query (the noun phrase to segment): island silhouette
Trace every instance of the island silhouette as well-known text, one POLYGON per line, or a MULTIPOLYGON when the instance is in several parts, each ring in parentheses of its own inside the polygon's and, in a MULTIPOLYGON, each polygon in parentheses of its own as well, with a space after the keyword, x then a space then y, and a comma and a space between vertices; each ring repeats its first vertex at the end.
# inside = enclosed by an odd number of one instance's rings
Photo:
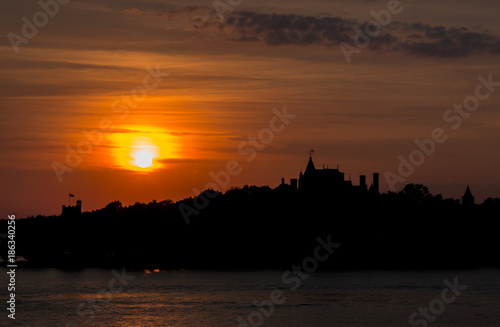
MULTIPOLYGON (((169 200, 123 206, 120 201, 115 201, 98 210, 83 213, 81 199, 73 206, 63 206, 61 215, 29 217, 17 220, 16 254, 25 260, 18 263, 20 267, 51 267, 67 269, 81 269, 89 267, 143 269, 286 269, 310 255, 319 237, 341 244, 331 259, 321 264, 320 269, 328 270, 379 269, 462 269, 500 267, 497 257, 500 249, 496 226, 500 215, 500 199, 488 198, 481 204, 475 204, 473 195, 468 185, 461 200, 434 195, 423 184, 408 184, 399 192, 379 193, 379 173, 373 173, 371 185, 367 185, 365 174, 359 177, 359 185, 353 185, 338 168, 316 169, 311 153, 305 170, 287 184, 283 177, 281 184, 275 188, 267 186, 252 186, 234 187, 222 193, 214 190, 205 190, 194 198, 187 198, 176 202, 169 200), (210 200, 206 206, 186 220, 186 208, 202 197, 210 200)), ((6 260, 7 242, 2 242, 4 265, 6 260)), ((7 221, 1 221, 3 228, 7 229, 7 221)))

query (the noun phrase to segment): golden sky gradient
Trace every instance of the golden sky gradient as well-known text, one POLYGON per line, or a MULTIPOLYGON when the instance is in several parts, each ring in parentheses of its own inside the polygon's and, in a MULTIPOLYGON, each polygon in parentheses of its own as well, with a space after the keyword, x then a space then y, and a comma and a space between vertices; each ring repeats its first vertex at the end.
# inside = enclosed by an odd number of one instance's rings
MULTIPOLYGON (((407 157, 415 148, 414 139, 429 138, 433 129, 442 127, 449 137, 404 183, 424 183, 433 192, 456 198, 462 195, 468 183, 479 201, 489 196, 500 197, 500 128, 500 89, 485 101, 455 131, 443 119, 443 113, 475 92, 480 74, 500 82, 500 25, 498 18, 500 2, 487 0, 472 3, 464 1, 401 1, 402 9, 382 31, 387 37, 379 42, 375 40, 347 63, 339 46, 344 39, 353 43, 354 27, 372 19, 370 12, 386 9, 388 1, 244 1, 220 22, 209 1, 80 1, 72 0, 60 8, 28 43, 20 45, 16 54, 7 36, 10 32, 22 35, 23 17, 31 18, 40 8, 36 1, 2 3, 0 12, 3 40, 0 44, 0 96, 2 215, 59 214, 70 192, 83 201, 84 210, 98 209, 115 199, 127 204, 167 199, 177 200, 194 195, 193 188, 201 189, 212 180, 210 173, 224 170, 228 161, 237 160, 243 169, 225 188, 250 184, 277 186, 282 179, 296 178, 307 162, 308 150, 315 149, 315 165, 338 166, 358 184, 358 175, 397 170, 400 155, 407 157), (269 125, 273 108, 284 109, 297 116, 249 163, 237 147, 269 125), (76 150, 85 133, 99 128, 102 120, 113 123, 77 166, 60 181, 53 170, 53 162, 65 163, 69 147, 76 150), (168 74, 141 96, 140 89, 148 72, 147 66, 168 74), (138 168, 134 156, 141 151, 154 154, 152 167, 138 168)), ((389 190, 381 177, 381 191, 389 190)))

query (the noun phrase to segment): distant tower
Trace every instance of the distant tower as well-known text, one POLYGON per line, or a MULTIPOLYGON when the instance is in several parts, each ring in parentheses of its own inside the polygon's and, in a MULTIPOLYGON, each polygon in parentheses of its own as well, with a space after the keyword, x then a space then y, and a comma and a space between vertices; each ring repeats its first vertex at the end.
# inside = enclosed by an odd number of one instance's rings
POLYGON ((465 193, 462 197, 462 205, 466 207, 470 207, 474 206, 475 203, 474 202, 475 197, 472 194, 470 190, 469 186, 468 184, 465 193))
POLYGON ((285 180, 286 179, 282 178, 281 183, 281 185, 285 185, 285 180))
POLYGON ((360 188, 364 191, 366 191, 367 190, 366 177, 365 175, 360 175, 360 188))
POLYGON ((373 173, 373 188, 375 193, 378 194, 379 194, 379 173, 373 173))
POLYGON ((82 202, 81 200, 77 200, 75 206, 67 206, 63 205, 62 208, 62 216, 71 217, 78 217, 81 215, 82 209, 81 211, 82 206, 82 202))

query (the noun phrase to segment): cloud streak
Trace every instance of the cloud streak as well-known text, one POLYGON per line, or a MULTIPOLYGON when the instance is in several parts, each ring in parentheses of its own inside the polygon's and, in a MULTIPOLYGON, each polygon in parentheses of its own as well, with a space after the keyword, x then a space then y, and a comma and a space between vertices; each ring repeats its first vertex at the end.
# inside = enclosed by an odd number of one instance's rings
MULTIPOLYGON (((124 14, 145 15, 167 19, 187 19, 191 24, 189 30, 201 32, 206 31, 216 35, 218 39, 233 42, 248 42, 263 43, 270 46, 280 46, 284 45, 329 47, 336 46, 343 42, 352 43, 356 33, 355 28, 363 30, 366 23, 340 17, 330 17, 308 16, 292 14, 272 14, 251 12, 245 11, 234 13, 223 22, 218 21, 216 14, 212 8, 199 6, 185 6, 159 12, 151 10, 131 9, 125 10, 124 14)), ((382 33, 377 37, 372 38, 369 49, 375 51, 405 52, 414 55, 429 57, 447 58, 464 57, 479 53, 496 54, 500 53, 500 38, 485 31, 473 30, 463 26, 456 27, 434 26, 421 23, 410 24, 394 22, 386 28, 382 28, 382 33)))
POLYGON ((466 27, 455 27, 433 26, 421 24, 406 25, 406 29, 414 32, 411 37, 407 37, 405 41, 400 42, 399 46, 404 50, 410 53, 420 55, 431 57, 438 57, 447 58, 468 56, 477 53, 483 53, 496 54, 500 53, 500 42, 499 38, 485 32, 472 31, 466 27))

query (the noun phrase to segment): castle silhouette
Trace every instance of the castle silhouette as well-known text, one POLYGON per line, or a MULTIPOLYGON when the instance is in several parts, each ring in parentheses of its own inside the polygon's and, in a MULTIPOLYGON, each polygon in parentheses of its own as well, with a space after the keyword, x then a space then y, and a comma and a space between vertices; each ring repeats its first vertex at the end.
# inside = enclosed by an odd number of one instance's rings
MULTIPOLYGON (((306 168, 304 172, 300 171, 299 178, 292 178, 289 185, 285 183, 285 179, 283 177, 281 183, 276 189, 297 191, 304 194, 317 195, 322 194, 351 196, 366 194, 376 195, 380 194, 379 187, 379 173, 373 173, 372 184, 368 187, 366 181, 366 175, 359 175, 359 185, 353 185, 352 180, 345 180, 345 173, 340 171, 338 165, 335 170, 328 167, 320 169, 316 168, 312 159, 313 150, 310 150, 309 159, 306 168)), ((82 201, 78 200, 75 206, 62 206, 62 212, 61 216, 72 217, 79 217, 82 212, 82 201)), ((475 206, 474 198, 468 184, 466 190, 460 201, 464 207, 470 208, 475 206)))
MULTIPOLYGON (((366 182, 366 175, 359 175, 359 185, 353 185, 351 180, 345 180, 345 174, 339 170, 338 165, 336 169, 328 168, 317 169, 314 164, 312 158, 312 152, 311 150, 308 163, 304 173, 300 172, 298 180, 294 178, 290 179, 290 185, 288 185, 292 190, 297 190, 300 192, 314 194, 338 194, 359 193, 370 192, 375 194, 379 194, 379 173, 373 173, 372 183, 368 189, 366 182)), ((288 186, 285 184, 284 178, 282 178, 282 187, 288 186)))
MULTIPOLYGON (((289 189, 307 194, 361 194, 365 193, 376 194, 380 194, 379 187, 379 173, 373 173, 372 183, 368 189, 366 182, 366 175, 359 175, 359 185, 353 185, 352 180, 345 180, 345 173, 341 172, 338 167, 335 169, 328 168, 328 166, 321 169, 316 168, 312 159, 313 150, 311 150, 306 168, 304 172, 300 171, 299 178, 291 178, 288 186, 283 177, 281 184, 278 188, 285 189, 289 189)), ((475 206, 475 198, 472 193, 468 184, 465 192, 461 199, 462 206, 471 208, 475 206)))
MULTIPOLYGON (((276 187, 248 185, 232 188, 211 198, 208 209, 199 211, 187 225, 181 206, 193 205, 193 198, 187 198, 176 202, 169 200, 123 206, 117 200, 98 210, 82 212, 82 200, 62 207, 62 215, 56 216, 19 219, 19 227, 27 233, 20 234, 18 254, 26 259, 29 267, 57 267, 77 269, 92 267, 132 267, 139 269, 288 269, 290 264, 310 255, 310 246, 320 234, 331 234, 342 246, 338 256, 331 264, 324 263, 324 269, 450 269, 500 266, 495 256, 500 250, 500 242, 496 236, 495 221, 489 217, 497 217, 500 212, 500 199, 491 198, 482 204, 476 205, 469 185, 462 199, 445 199, 439 194, 433 196, 423 184, 408 184, 399 192, 379 193, 379 173, 373 173, 373 182, 368 187, 365 175, 359 175, 359 185, 354 185, 338 167, 317 169, 313 161, 311 152, 305 170, 287 184, 282 178, 282 184, 276 187), (144 233, 137 233, 138 219, 146 225, 144 233), (462 235, 470 241, 464 243, 462 238, 451 239, 442 235, 462 235), (452 249, 445 257, 437 249, 452 249), (94 232, 96 221, 99 225, 99 233, 94 232)), ((2 243, 5 262, 7 258, 7 243, 2 243)), ((0 221, 0 227, 7 229, 7 221, 0 221)))

